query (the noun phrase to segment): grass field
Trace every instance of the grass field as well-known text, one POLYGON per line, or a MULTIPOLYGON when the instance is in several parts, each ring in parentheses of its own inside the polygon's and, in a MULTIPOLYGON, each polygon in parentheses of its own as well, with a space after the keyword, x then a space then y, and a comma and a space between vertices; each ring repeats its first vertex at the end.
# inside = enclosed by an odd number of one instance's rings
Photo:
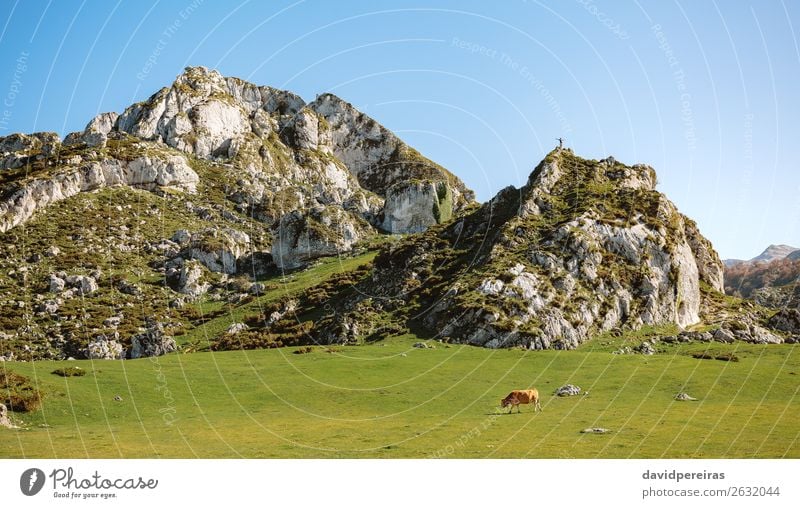
POLYGON ((83 457, 471 457, 587 458, 665 457, 800 457, 800 400, 800 350, 793 345, 697 344, 673 346, 654 356, 610 354, 608 342, 593 341, 576 351, 489 350, 465 346, 413 349, 414 338, 405 336, 370 345, 342 347, 328 353, 321 346, 308 354, 292 354, 293 349, 181 354, 143 360, 9 363, 4 367, 33 378, 45 395, 41 411, 13 414, 21 429, 0 429, 0 457, 78 458, 83 457), (536 386, 543 395, 543 412, 534 413, 530 406, 522 406, 522 414, 497 414, 498 401, 511 389, 536 386), (556 387, 569 382, 589 391, 587 396, 558 398, 551 395, 556 387), (733 352, 740 360, 732 362, 691 358, 691 353, 707 350, 714 353, 733 352), (84 377, 58 377, 50 372, 66 365, 78 365, 90 372, 84 377), (606 434, 581 434, 579 430, 597 425, 612 430, 606 434), (681 403, 672 399, 677 392, 687 392, 700 400, 681 403))

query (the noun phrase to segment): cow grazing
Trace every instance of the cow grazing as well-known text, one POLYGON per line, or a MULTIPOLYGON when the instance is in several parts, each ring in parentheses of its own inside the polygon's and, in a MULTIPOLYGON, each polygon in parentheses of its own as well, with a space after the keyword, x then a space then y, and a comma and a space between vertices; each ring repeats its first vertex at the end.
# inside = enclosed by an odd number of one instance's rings
POLYGON ((534 388, 529 390, 514 390, 500 402, 503 408, 510 406, 508 413, 511 413, 515 406, 520 413, 519 404, 527 404, 531 403, 534 404, 534 412, 538 409, 540 412, 542 409, 539 400, 538 390, 534 388))

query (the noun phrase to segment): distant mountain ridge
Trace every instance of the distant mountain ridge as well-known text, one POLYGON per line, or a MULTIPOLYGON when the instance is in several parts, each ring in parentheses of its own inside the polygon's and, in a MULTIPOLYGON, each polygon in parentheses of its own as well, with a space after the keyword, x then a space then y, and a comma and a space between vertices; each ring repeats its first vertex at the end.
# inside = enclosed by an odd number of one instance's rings
POLYGON ((786 257, 791 255, 800 256, 800 249, 787 245, 782 244, 778 245, 773 244, 769 246, 759 255, 749 260, 731 259, 722 260, 726 267, 733 266, 740 263, 756 262, 767 261, 767 262, 785 258, 786 257))
POLYGON ((732 260, 725 260, 725 292, 729 295, 752 299, 759 304, 767 307, 780 308, 790 305, 797 306, 799 301, 796 295, 800 278, 800 249, 786 245, 770 245, 764 252, 748 261, 732 260))
POLYGON ((771 261, 784 258, 789 255, 799 250, 798 248, 786 245, 769 245, 760 255, 755 257, 750 261, 771 261))

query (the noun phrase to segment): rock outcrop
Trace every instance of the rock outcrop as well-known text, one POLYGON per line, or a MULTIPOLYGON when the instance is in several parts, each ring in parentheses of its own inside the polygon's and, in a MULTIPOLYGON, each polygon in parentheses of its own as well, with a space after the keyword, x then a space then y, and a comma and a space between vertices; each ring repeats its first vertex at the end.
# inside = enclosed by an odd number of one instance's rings
POLYGON ((66 290, 71 292, 71 294, 88 296, 97 291, 99 286, 95 277, 88 275, 68 275, 64 272, 59 272, 48 275, 47 284, 49 292, 59 294, 66 290))
POLYGON ((193 259, 198 261, 211 271, 220 273, 233 274, 237 272, 237 261, 250 251, 250 239, 247 234, 232 228, 209 228, 190 236, 186 246, 179 254, 183 259, 193 259))
MULTIPOLYGON (((473 200, 473 194, 456 177, 410 148, 392 133, 344 101, 330 94, 324 94, 308 106, 297 96, 267 87, 260 87, 201 68, 188 68, 170 88, 161 90, 147 101, 130 107, 118 119, 117 128, 142 139, 160 141, 174 148, 205 158, 232 158, 240 160, 245 170, 232 199, 255 208, 266 221, 276 225, 296 218, 283 216, 315 206, 338 206, 353 217, 348 222, 361 218, 378 227, 387 223, 378 219, 382 208, 392 232, 415 232, 448 219, 452 211, 473 200), (398 206, 398 191, 390 193, 392 184, 422 179, 448 201, 435 213, 430 193, 406 193, 404 208, 427 208, 427 214, 403 218, 398 206), (297 182, 311 183, 310 190, 297 182), (416 197, 420 203, 408 203, 416 197)), ((298 267, 310 259, 330 253, 329 244, 312 242, 298 252, 302 258, 274 256, 281 268, 298 267), (322 247, 319 253, 307 248, 322 247)), ((284 243, 279 232, 275 241, 284 243)), ((339 246, 351 243, 344 239, 339 246)))
POLYGON ((782 309, 769 319, 769 323, 770 327, 796 335, 800 335, 800 309, 796 307, 782 309))
POLYGON ((416 233, 424 231, 432 225, 449 220, 453 214, 453 201, 452 190, 445 182, 423 181, 413 181, 397 182, 386 190, 386 199, 383 211, 384 218, 381 226, 383 230, 392 233, 416 233))
POLYGON ((337 207, 315 207, 304 212, 296 211, 283 216, 277 226, 273 238, 272 257, 279 268, 288 269, 301 267, 316 257, 337 255, 348 252, 356 243, 370 236, 370 227, 367 222, 352 215, 337 207))
POLYGON ((196 299, 202 296, 208 291, 210 284, 204 281, 204 273, 202 264, 195 260, 184 260, 181 258, 177 258, 169 263, 166 275, 168 284, 176 291, 187 296, 192 299, 196 299))
POLYGON ((67 146, 76 145, 81 145, 91 148, 105 146, 109 134, 112 130, 119 116, 116 112, 112 112, 100 114, 90 121, 82 132, 70 133, 65 138, 63 144, 67 146))
MULTIPOLYGON (((36 171, 0 197, 0 233, 27 221, 37 210, 77 194, 111 186, 125 185, 154 190, 174 187, 193 193, 201 182, 192 165, 229 173, 233 181, 225 187, 226 199, 239 210, 262 220, 274 233, 281 255, 273 257, 280 268, 299 268, 314 258, 347 251, 382 228, 395 233, 417 232, 444 221, 475 198, 458 178, 412 149, 391 132, 338 97, 325 93, 309 105, 293 93, 257 85, 201 67, 188 67, 170 87, 163 88, 144 101, 128 107, 122 114, 104 113, 91 120, 83 131, 69 134, 62 143, 54 134, 13 135, 0 139, 0 170, 35 165, 36 171), (315 222, 320 206, 339 225, 344 238, 319 240, 312 231, 290 233, 310 239, 301 247, 286 244, 281 224, 297 224, 297 212, 315 222), (415 189, 405 185, 417 181, 415 189)), ((230 264, 222 270, 230 274, 230 264)))
POLYGON ((143 156, 130 161, 110 159, 89 163, 76 168, 66 167, 59 173, 51 177, 35 178, 29 181, 20 183, 16 189, 7 189, 7 195, 0 200, 0 232, 4 232, 26 221, 38 210, 81 193, 114 186, 128 186, 149 189, 172 187, 194 193, 198 178, 197 174, 189 167, 185 158, 181 156, 154 157, 143 156))
POLYGON ((123 347, 118 341, 118 334, 113 338, 109 338, 104 335, 99 336, 90 342, 84 352, 85 357, 89 359, 110 360, 117 360, 125 357, 125 351, 123 347))
POLYGON ((166 335, 162 323, 150 320, 147 324, 145 331, 139 334, 133 336, 131 340, 132 344, 129 356, 132 359, 147 357, 160 356, 174 351, 178 348, 173 338, 166 335))
POLYGON ((572 396, 581 394, 581 388, 575 385, 568 384, 558 388, 553 394, 560 397, 572 396))
POLYGON ((11 421, 8 415, 8 410, 5 404, 0 403, 0 427, 9 428, 17 428, 11 421))
POLYGON ((385 198, 383 229, 398 233, 419 232, 434 224, 449 220, 451 212, 459 210, 474 199, 474 193, 465 187, 461 181, 442 167, 421 156, 418 152, 404 143, 395 135, 348 103, 331 94, 322 94, 309 106, 330 125, 333 152, 357 178, 363 187, 385 198))
POLYGON ((431 334, 454 341, 494 348, 516 346, 538 349, 550 348, 571 349, 595 334, 614 329, 673 323, 683 328, 701 321, 701 281, 715 290, 722 289, 722 265, 712 247, 666 197, 655 190, 655 171, 644 165, 626 166, 612 159, 593 161, 582 159, 565 149, 548 154, 522 189, 507 188, 474 212, 456 218, 450 225, 415 236, 385 249, 376 259, 371 277, 350 298, 340 302, 334 317, 319 322, 319 335, 338 343, 353 328, 370 331, 386 312, 403 316, 431 334))
POLYGON ((61 139, 56 133, 46 132, 40 132, 28 135, 19 133, 12 134, 5 137, 0 137, 0 170, 17 169, 22 167, 32 162, 41 161, 51 156, 61 144, 61 139))

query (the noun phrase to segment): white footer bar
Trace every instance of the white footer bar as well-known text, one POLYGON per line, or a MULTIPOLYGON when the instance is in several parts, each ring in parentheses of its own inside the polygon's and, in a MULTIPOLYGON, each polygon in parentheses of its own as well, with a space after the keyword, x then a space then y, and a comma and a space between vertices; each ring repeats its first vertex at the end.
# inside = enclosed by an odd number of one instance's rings
POLYGON ((243 503, 247 506, 291 506, 404 507, 429 506, 488 507, 506 503, 521 507, 551 501, 566 507, 588 502, 598 506, 692 506, 800 506, 800 460, 429 460, 51 460, 21 459, 0 461, 0 493, 4 506, 142 506, 143 502, 165 507, 168 503, 192 502, 200 505, 243 503))

